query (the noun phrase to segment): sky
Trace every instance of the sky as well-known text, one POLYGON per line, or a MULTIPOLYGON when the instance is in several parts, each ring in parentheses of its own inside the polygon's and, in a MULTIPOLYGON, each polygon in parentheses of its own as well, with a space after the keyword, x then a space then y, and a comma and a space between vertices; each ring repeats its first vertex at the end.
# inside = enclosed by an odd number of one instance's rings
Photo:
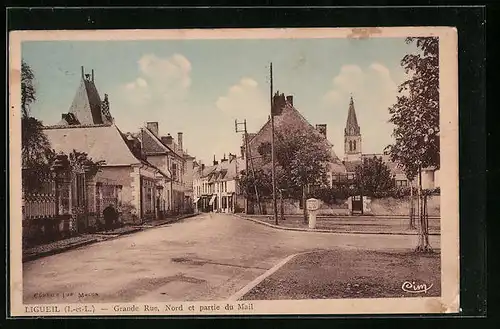
POLYGON ((406 44, 403 38, 373 38, 369 39, 281 39, 116 41, 28 41, 22 43, 22 57, 34 70, 37 98, 30 113, 48 125, 56 124, 69 109, 81 79, 81 65, 88 74, 94 68, 95 82, 102 100, 105 93, 109 95, 110 111, 118 127, 124 132, 136 132, 149 121, 158 121, 160 134, 176 136, 183 131, 184 147, 190 154, 207 163, 230 153, 239 153, 241 134, 235 132, 235 118, 239 121, 246 119, 249 132, 256 132, 267 121, 270 105, 269 62, 273 63, 273 89, 294 97, 294 105, 311 124, 327 124, 327 137, 334 146, 335 153, 342 159, 344 153, 343 132, 346 122, 350 97, 353 96, 358 122, 361 128, 363 153, 380 153, 392 141, 388 107, 396 101, 397 87, 406 77, 400 63, 405 54, 417 51, 415 46, 406 44))

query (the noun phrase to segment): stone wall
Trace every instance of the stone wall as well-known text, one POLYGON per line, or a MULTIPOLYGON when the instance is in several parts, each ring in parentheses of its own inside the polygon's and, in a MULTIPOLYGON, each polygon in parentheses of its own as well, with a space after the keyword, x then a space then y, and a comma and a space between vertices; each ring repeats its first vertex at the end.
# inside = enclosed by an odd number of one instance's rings
MULTIPOLYGON (((320 204, 320 208, 318 211, 318 215, 329 216, 342 216, 349 215, 349 211, 347 202, 341 202, 337 204, 328 204, 321 202, 320 204)), ((288 215, 299 215, 303 214, 303 208, 300 207, 300 203, 298 200, 288 199, 284 199, 283 202, 284 213, 288 215)), ((261 203, 264 214, 273 214, 273 203, 272 199, 267 199, 265 200, 261 200, 261 203)), ((258 206, 256 203, 254 206, 254 213, 258 214, 258 206)), ((278 198, 277 202, 278 212, 280 211, 280 201, 278 198)))
MULTIPOLYGON (((372 199, 364 197, 364 215, 387 216, 409 216, 410 202, 409 197, 400 199, 388 198, 372 199)), ((341 201, 336 204, 327 204, 320 201, 320 208, 318 211, 318 216, 347 216, 351 214, 350 198, 344 201, 341 201)), ((283 199, 285 214, 292 215, 299 215, 303 214, 303 210, 300 206, 300 201, 291 199, 283 199)), ((428 213, 429 217, 440 217, 440 195, 436 196, 429 196, 427 201, 428 213)), ((273 208, 272 199, 260 200, 264 214, 273 214, 273 208)), ((258 207, 256 203, 253 206, 253 213, 258 214, 258 207)), ((278 212, 280 208, 280 202, 278 198, 277 202, 278 212)), ((415 208, 418 207, 415 200, 415 208)))
MULTIPOLYGON (((409 215, 410 207, 410 197, 400 199, 390 198, 372 199, 369 205, 370 211, 367 213, 375 215, 384 215, 405 216, 409 215)), ((440 196, 439 195, 435 196, 429 196, 427 200, 427 205, 428 215, 431 217, 440 217, 440 196)), ((416 199, 415 200, 415 208, 417 208, 416 199)))

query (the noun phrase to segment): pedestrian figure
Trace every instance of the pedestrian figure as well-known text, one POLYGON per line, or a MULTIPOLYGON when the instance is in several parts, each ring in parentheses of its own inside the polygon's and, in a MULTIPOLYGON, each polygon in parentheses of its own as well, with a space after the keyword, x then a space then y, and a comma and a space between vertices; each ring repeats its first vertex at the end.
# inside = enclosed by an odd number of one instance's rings
POLYGON ((115 208, 113 204, 110 204, 109 206, 104 209, 103 214, 105 225, 105 229, 108 230, 114 227, 118 219, 118 213, 115 208))

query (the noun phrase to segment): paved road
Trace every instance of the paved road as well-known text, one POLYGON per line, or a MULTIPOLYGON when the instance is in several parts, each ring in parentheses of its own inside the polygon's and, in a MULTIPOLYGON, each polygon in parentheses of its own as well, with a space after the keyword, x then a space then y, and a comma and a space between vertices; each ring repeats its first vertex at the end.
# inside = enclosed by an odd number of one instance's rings
MULTIPOLYGON (((210 300, 224 300, 242 288, 288 255, 309 250, 343 248, 379 249, 410 249, 416 245, 417 236, 355 235, 288 231, 274 229, 229 215, 219 214, 204 214, 176 223, 105 241, 82 248, 28 262, 23 264, 24 299, 26 303, 89 302, 148 302, 210 300), (88 295, 79 297, 79 293, 88 295)), ((431 236, 431 244, 435 250, 439 248, 439 236, 431 236)))

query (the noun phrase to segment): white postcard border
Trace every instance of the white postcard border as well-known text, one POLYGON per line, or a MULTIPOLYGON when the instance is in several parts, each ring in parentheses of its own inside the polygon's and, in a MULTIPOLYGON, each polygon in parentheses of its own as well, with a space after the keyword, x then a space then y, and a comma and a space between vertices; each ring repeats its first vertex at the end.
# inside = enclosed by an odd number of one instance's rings
POLYGON ((310 28, 276 29, 201 29, 179 30, 114 30, 78 31, 17 31, 9 33, 9 81, 10 113, 9 117, 10 177, 10 280, 10 316, 31 316, 142 315, 234 315, 325 314, 392 314, 415 313, 454 313, 459 311, 459 232, 458 149, 458 48, 456 27, 385 27, 381 28, 310 28), (22 233, 21 194, 20 81, 21 41, 73 40, 132 40, 187 39, 263 39, 286 38, 386 38, 407 36, 439 36, 440 74, 441 182, 441 297, 432 297, 377 299, 244 301, 157 303, 147 304, 160 307, 161 312, 145 312, 143 303, 45 304, 37 310, 30 309, 31 304, 22 304, 22 233), (118 312, 113 309, 118 305, 122 307, 136 305, 139 311, 129 312, 118 312), (182 311, 165 311, 165 304, 182 305, 182 311), (219 306, 219 310, 200 312, 200 306, 219 306), (251 305, 251 309, 238 309, 238 304, 251 305), (233 309, 228 310, 226 305, 232 305, 233 309))

